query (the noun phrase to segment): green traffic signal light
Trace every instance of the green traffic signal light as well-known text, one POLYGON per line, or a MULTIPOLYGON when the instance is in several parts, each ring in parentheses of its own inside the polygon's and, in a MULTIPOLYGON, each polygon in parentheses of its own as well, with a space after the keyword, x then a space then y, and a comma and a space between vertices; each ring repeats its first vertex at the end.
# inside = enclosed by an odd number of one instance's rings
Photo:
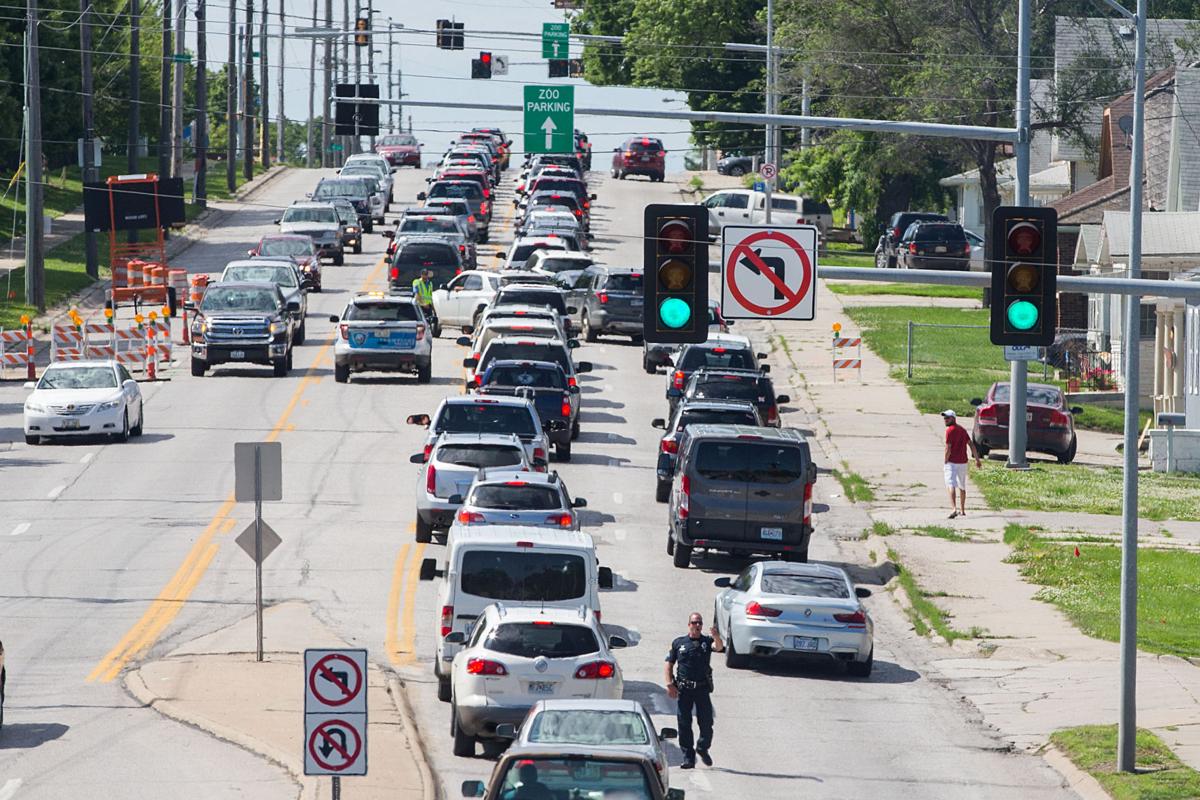
POLYGON ((1008 306, 1006 312, 1009 325, 1014 329, 1020 331, 1029 331, 1037 326, 1039 318, 1039 309, 1035 304, 1025 300, 1018 300, 1008 306))
POLYGON ((667 327, 673 329, 680 329, 687 325, 692 315, 691 307, 685 300, 675 297, 671 297, 662 302, 658 310, 660 320, 667 327))

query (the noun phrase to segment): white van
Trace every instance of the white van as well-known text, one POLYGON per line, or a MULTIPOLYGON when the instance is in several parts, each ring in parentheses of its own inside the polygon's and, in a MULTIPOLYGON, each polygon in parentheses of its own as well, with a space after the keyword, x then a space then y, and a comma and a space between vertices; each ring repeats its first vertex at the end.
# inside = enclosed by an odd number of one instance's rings
POLYGON ((599 589, 612 587, 612 569, 599 566, 592 536, 582 532, 507 525, 455 528, 446 545, 446 560, 440 570, 434 558, 424 559, 420 569, 421 580, 443 577, 439 593, 440 617, 436 634, 437 641, 434 671, 437 678, 439 699, 450 701, 450 665, 461 646, 444 643, 444 637, 452 631, 462 631, 469 636, 476 619, 489 604, 502 601, 508 606, 540 606, 575 608, 585 605, 600 617, 599 589))
MULTIPOLYGON (((727 189, 715 192, 704 199, 701 204, 709 210, 709 235, 719 239, 724 225, 765 225, 765 193, 747 189, 727 189)), ((814 198, 772 193, 772 224, 784 225, 811 224, 817 227, 822 237, 827 235, 833 224, 832 211, 825 201, 814 198)))

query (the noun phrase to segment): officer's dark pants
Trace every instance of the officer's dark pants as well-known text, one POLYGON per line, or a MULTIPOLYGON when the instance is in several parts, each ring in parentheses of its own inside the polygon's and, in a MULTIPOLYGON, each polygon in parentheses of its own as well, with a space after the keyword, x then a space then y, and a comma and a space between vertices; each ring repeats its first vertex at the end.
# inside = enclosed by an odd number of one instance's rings
POLYGON ((695 760, 695 749, 708 750, 711 745, 713 734, 713 709, 710 692, 700 689, 679 689, 677 721, 679 731, 679 744, 686 760, 695 760), (699 741, 694 742, 692 725, 693 707, 700 731, 699 741))

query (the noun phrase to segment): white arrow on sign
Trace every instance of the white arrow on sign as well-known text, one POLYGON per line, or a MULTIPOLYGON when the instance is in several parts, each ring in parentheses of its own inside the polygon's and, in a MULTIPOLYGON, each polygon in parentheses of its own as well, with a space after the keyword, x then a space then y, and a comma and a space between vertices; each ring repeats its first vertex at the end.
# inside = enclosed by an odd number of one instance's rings
POLYGON ((557 128, 551 117, 547 117, 543 124, 539 127, 545 132, 545 148, 550 149, 553 145, 553 133, 557 128))
POLYGON ((560 45, 560 41, 553 41, 554 52, 556 57, 559 55, 560 45))

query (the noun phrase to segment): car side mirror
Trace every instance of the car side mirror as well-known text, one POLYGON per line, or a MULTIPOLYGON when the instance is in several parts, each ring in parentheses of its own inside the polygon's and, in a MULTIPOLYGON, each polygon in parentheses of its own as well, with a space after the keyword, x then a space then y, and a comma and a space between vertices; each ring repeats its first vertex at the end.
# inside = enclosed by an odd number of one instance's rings
POLYGON ((580 394, 580 389, 578 385, 570 385, 567 390, 568 394, 575 395, 580 394))
POLYGON ((32 390, 36 388, 36 381, 27 381, 23 383, 23 388, 27 390, 32 390))
POLYGON ((425 200, 427 196, 425 192, 420 192, 419 194, 418 192, 416 199, 421 201, 425 200))
POLYGON ((1084 408, 1080 406, 1072 406, 1069 410, 1072 415, 1080 414, 1084 412, 1084 408))
POLYGON ((478 364, 478 359, 474 358, 467 358, 463 360, 462 365, 467 368, 475 368, 478 364))
POLYGON ((660 730, 658 736, 660 740, 676 739, 678 735, 677 729, 666 727, 660 730))
POLYGON ((256 255, 254 250, 252 249, 245 251, 247 252, 247 256, 252 257, 256 255))
POLYGON ((574 306, 567 306, 566 311, 568 315, 573 315, 578 313, 579 311, 578 307, 574 306))
MULTIPOLYGON (((463 325, 461 328, 461 332, 465 334, 470 335, 474 333, 474 325, 463 325)), ((469 345, 469 339, 468 341, 468 347, 469 345)))
POLYGON ((412 425, 418 425, 428 427, 431 421, 429 415, 425 414, 416 414, 410 415, 406 418, 406 423, 412 425))
POLYGON ((757 359, 762 360, 762 359, 766 359, 768 357, 766 353, 761 353, 761 352, 755 354, 757 359))
POLYGON ((769 374, 771 370, 770 365, 762 365, 759 367, 759 371, 764 374, 769 374))
POLYGON ((443 575, 443 571, 437 569, 435 558, 427 558, 422 560, 419 570, 419 580, 426 581, 432 580, 443 575))
POLYGON ((334 323, 338 323, 340 318, 336 315, 330 315, 329 318, 329 322, 334 323))
POLYGON ((575 508, 587 508, 587 502, 586 498, 578 497, 573 500, 572 507, 575 508))
POLYGON ((726 588, 730 587, 732 582, 730 578, 726 576, 720 577, 714 580, 714 586, 718 588, 726 588))
POLYGON ((497 252, 493 254, 494 259, 495 258, 501 259, 506 258, 506 254, 502 252, 497 252))
POLYGON ((575 339, 569 339, 567 342, 568 349, 577 349, 580 345, 579 341, 575 339))
POLYGON ((514 198, 512 202, 513 206, 515 207, 519 207, 519 200, 515 198, 514 198))
POLYGON ((445 644, 465 644, 466 640, 466 633, 462 631, 452 631, 442 638, 445 644))
POLYGON ((665 430, 666 428, 666 422, 665 418, 653 418, 651 424, 653 428, 665 430))
POLYGON ((465 798, 472 798, 483 797, 485 793, 485 785, 482 781, 476 780, 464 780, 461 785, 461 795, 465 798))
POLYGON ((593 366, 591 362, 581 361, 576 366, 576 372, 581 374, 584 373, 589 373, 593 371, 593 366))
POLYGON ((675 788, 668 788, 665 795, 665 800, 685 800, 685 792, 683 789, 675 788))
POLYGON ((479 381, 475 379, 470 379, 472 380, 467 381, 465 385, 468 390, 474 390, 478 389, 480 385, 479 381))
POLYGON ((517 726, 512 723, 501 723, 496 726, 495 730, 495 734, 497 738, 515 739, 517 735, 517 726))
POLYGON ((389 230, 382 232, 383 236, 388 239, 394 239, 396 235, 395 231, 389 230))
POLYGON ((790 396, 785 394, 781 394, 776 397, 776 404, 785 404, 791 402, 790 396))
POLYGON ((983 404, 983 400, 980 398, 974 398, 969 401, 972 406, 979 406, 983 404))
POLYGON ((610 648, 615 649, 619 649, 628 647, 628 641, 622 637, 613 635, 609 637, 608 643, 610 648))
POLYGON ((422 464, 426 462, 426 458, 423 452, 421 453, 416 453, 411 455, 409 461, 413 464, 422 464))
POLYGON ((863 587, 856 587, 855 590, 856 597, 863 599, 870 597, 872 594, 871 590, 863 587))
POLYGON ((598 568, 598 583, 600 588, 609 589, 613 587, 614 580, 611 568, 602 566, 598 568))
POLYGON ((469 336, 461 336, 456 339, 455 342, 457 345, 467 347, 471 346, 472 342, 469 336))
POLYGON ((448 503, 454 505, 462 505, 464 501, 464 497, 460 494, 452 494, 447 500, 448 503))
POLYGON ((725 320, 725 325, 728 326, 735 324, 736 320, 725 320))
POLYGON ((297 313, 300 311, 300 303, 297 301, 289 301, 286 306, 288 312, 297 313))

